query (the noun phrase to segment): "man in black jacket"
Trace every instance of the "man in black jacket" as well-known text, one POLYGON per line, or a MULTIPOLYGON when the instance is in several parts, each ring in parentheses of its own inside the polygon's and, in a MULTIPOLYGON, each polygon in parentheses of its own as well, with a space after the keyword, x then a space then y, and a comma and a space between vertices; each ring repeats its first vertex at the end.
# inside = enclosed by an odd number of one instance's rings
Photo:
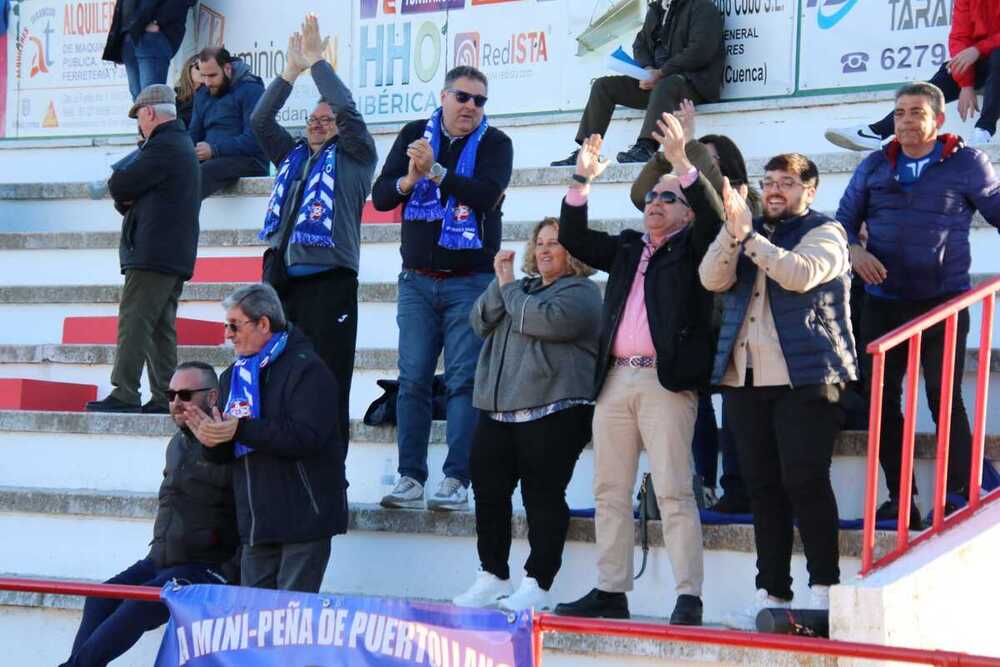
POLYGON ((146 139, 141 147, 116 164, 108 186, 116 208, 124 217, 119 251, 121 270, 125 277, 118 314, 117 349, 110 382, 116 387, 106 399, 88 402, 87 411, 167 413, 166 388, 176 363, 176 313, 183 284, 193 273, 199 233, 200 191, 200 173, 192 144, 186 130, 176 117, 175 93, 168 85, 156 84, 142 91, 128 115, 137 119, 140 133, 146 139), (140 376, 145 362, 149 374, 151 400, 140 408, 140 376))
POLYGON ((664 113, 658 127, 666 156, 677 174, 664 176, 646 196, 644 214, 645 234, 629 229, 616 236, 587 229, 587 198, 590 182, 602 173, 608 162, 598 159, 602 138, 595 134, 581 147, 573 184, 563 202, 558 240, 574 257, 608 274, 595 383, 596 405, 593 424, 595 517, 599 577, 597 587, 577 601, 556 606, 557 614, 597 617, 628 618, 627 592, 633 588, 633 560, 634 528, 632 505, 640 449, 646 449, 663 523, 663 538, 672 566, 678 598, 669 621, 674 624, 701 625, 702 619, 703 548, 699 516, 692 486, 693 460, 690 446, 697 412, 697 390, 708 383, 714 346, 711 322, 713 298, 699 283, 697 266, 723 222, 722 205, 714 189, 689 161, 685 153, 683 128, 675 117, 664 113))
POLYGON ((447 511, 467 509, 468 459, 477 414, 471 402, 475 370, 482 341, 469 326, 470 307, 493 279, 493 259, 501 243, 501 203, 512 174, 513 147, 507 135, 488 124, 483 112, 487 99, 487 79, 478 69, 462 66, 447 72, 440 108, 428 119, 409 122, 398 136, 373 187, 373 203, 378 210, 388 211, 404 203, 397 322, 399 327, 399 387, 397 413, 400 480, 382 502, 385 507, 422 508, 427 477, 427 453, 432 413, 432 388, 436 361, 444 348, 449 452, 444 464, 444 479, 428 502, 428 508, 447 511))
POLYGON ((235 348, 238 360, 222 374, 220 401, 210 414, 193 405, 186 415, 188 423, 204 447, 207 460, 232 467, 239 529, 242 544, 241 585, 318 593, 331 551, 330 537, 347 532, 347 510, 345 463, 347 447, 340 434, 337 412, 328 407, 338 401, 336 382, 303 333, 287 324, 277 293, 266 283, 244 286, 225 299, 227 338, 235 348))
MULTIPOLYGON (((230 469, 209 464, 203 457, 202 448, 188 429, 184 414, 189 405, 210 411, 218 396, 218 381, 213 367, 201 362, 188 362, 178 366, 170 382, 171 416, 179 429, 167 445, 165 465, 149 555, 105 583, 160 587, 169 582, 224 584, 238 581, 238 535, 230 469)), ((70 657, 63 667, 102 667, 124 653, 147 631, 157 628, 168 620, 169 612, 162 603, 104 598, 87 598, 70 657)))
POLYGON ((166 83, 170 60, 177 51, 184 37, 188 9, 195 4, 196 0, 119 0, 116 4, 102 60, 125 65, 130 89, 134 101, 147 86, 166 83))
POLYGON ((349 397, 355 358, 358 309, 357 295, 362 211, 371 187, 377 156, 373 139, 346 86, 323 56, 325 47, 315 15, 309 15, 302 26, 302 33, 290 36, 285 71, 271 83, 252 114, 251 125, 261 147, 278 170, 261 234, 269 242, 263 279, 278 291, 287 318, 306 334, 337 380, 342 441, 349 440, 349 397), (308 69, 322 96, 307 122, 307 136, 297 141, 275 119, 291 93, 294 81, 308 69))
MULTIPOLYGON (((656 154, 657 144, 652 135, 663 112, 673 113, 685 98, 697 103, 716 101, 720 94, 725 56, 723 36, 723 17, 712 0, 650 0, 644 23, 633 44, 634 59, 649 72, 648 76, 643 82, 629 76, 607 76, 595 79, 575 140, 579 145, 592 134, 606 135, 616 104, 647 111, 636 143, 629 150, 618 153, 619 163, 645 163, 656 154)), ((551 166, 574 166, 578 149, 567 158, 553 162, 551 166)))

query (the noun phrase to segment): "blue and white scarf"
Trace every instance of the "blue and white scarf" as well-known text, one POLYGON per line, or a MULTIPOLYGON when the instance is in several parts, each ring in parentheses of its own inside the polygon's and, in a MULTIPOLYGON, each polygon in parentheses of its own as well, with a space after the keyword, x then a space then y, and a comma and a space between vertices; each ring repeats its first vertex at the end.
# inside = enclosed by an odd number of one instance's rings
MULTIPOLYGON (((431 221, 442 220, 442 228, 438 243, 442 247, 453 250, 477 249, 482 248, 482 241, 479 236, 477 215, 471 207, 457 202, 454 196, 450 196, 443 207, 440 202, 440 190, 437 183, 425 177, 416 184, 404 211, 404 220, 431 221)), ((456 164, 455 173, 460 176, 469 177, 473 175, 479 144, 488 127, 486 116, 469 137, 456 164)), ((442 117, 442 110, 439 106, 427 123, 423 137, 430 142, 435 158, 439 155, 442 117)))
MULTIPOLYGON (((307 246, 334 247, 332 227, 335 215, 336 143, 324 148, 324 154, 316 159, 307 177, 302 201, 289 243, 307 246)), ((281 221, 281 212, 287 192, 290 178, 300 173, 303 161, 310 159, 310 148, 304 143, 299 143, 289 154, 280 166, 268 204, 264 225, 258 236, 264 241, 279 229, 281 221)))
MULTIPOLYGON (((226 412, 238 419, 242 418, 255 419, 260 417, 260 372, 279 357, 287 345, 288 331, 273 335, 264 347, 255 355, 238 357, 233 366, 226 412)), ((234 456, 240 457, 253 451, 253 449, 237 441, 234 448, 234 456)))

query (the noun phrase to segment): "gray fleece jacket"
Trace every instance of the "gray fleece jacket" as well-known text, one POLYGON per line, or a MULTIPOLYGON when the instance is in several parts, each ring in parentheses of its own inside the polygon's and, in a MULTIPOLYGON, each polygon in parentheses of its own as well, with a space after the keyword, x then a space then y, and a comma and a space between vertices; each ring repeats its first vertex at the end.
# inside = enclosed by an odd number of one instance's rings
POLYGON ((495 279, 476 301, 470 315, 472 329, 485 340, 476 369, 473 403, 476 408, 493 412, 510 411, 547 405, 564 399, 590 399, 592 394, 602 308, 601 294, 597 284, 585 277, 563 277, 544 287, 540 278, 527 278, 514 281, 501 288, 495 279))

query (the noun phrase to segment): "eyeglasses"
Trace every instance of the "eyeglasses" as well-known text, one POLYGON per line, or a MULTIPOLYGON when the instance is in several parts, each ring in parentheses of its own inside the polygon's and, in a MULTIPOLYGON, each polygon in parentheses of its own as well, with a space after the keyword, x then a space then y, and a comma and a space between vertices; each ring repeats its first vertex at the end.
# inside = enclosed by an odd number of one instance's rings
POLYGON ((797 186, 806 187, 804 183, 790 178, 785 178, 778 180, 768 179, 760 180, 759 185, 762 191, 767 191, 765 190, 776 188, 783 192, 787 192, 792 190, 797 186))
POLYGON ((326 116, 320 117, 310 116, 307 120, 307 126, 319 125, 320 126, 327 127, 335 122, 335 118, 331 116, 326 116))
POLYGON ((680 203, 686 207, 690 208, 689 202, 687 202, 674 192, 669 190, 665 190, 658 193, 653 190, 646 192, 644 199, 646 205, 651 204, 654 200, 658 199, 662 202, 667 204, 680 203))
POLYGON ((248 319, 241 322, 224 322, 223 325, 225 329, 234 334, 238 332, 243 325, 250 323, 256 322, 258 320, 252 320, 248 319))
POLYGON ((480 108, 484 107, 488 100, 487 96, 481 95, 474 95, 458 89, 450 88, 445 91, 454 95, 456 99, 460 104, 464 104, 471 100, 473 101, 476 107, 480 108))
POLYGON ((168 399, 168 402, 172 402, 178 398, 183 402, 189 402, 193 398, 194 394, 205 391, 209 391, 214 388, 199 388, 197 389, 188 389, 174 390, 170 389, 166 390, 165 394, 168 399))

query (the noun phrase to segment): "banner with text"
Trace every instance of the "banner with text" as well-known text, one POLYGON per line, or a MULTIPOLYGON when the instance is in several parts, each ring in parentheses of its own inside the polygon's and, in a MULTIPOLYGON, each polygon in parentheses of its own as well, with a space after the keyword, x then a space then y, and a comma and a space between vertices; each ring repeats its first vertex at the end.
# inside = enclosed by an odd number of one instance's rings
POLYGON ((952 0, 880 0, 864 2, 857 0, 806 0, 802 3, 801 30, 802 37, 799 58, 799 89, 810 90, 892 84, 904 81, 928 79, 948 57, 948 35, 951 23, 952 0))
POLYGON ((167 586, 160 593, 171 615, 155 665, 159 667, 285 667, 289 665, 368 667, 383 665, 429 665, 435 667, 491 666, 496 667, 531 667, 532 616, 529 611, 510 615, 490 609, 463 609, 437 604, 422 604, 372 598, 329 596, 218 585, 167 586))
POLYGON ((713 0, 724 16, 724 40, 726 52, 726 63, 723 76, 722 99, 754 98, 787 95, 795 91, 795 65, 797 16, 797 4, 795 0, 713 0))

